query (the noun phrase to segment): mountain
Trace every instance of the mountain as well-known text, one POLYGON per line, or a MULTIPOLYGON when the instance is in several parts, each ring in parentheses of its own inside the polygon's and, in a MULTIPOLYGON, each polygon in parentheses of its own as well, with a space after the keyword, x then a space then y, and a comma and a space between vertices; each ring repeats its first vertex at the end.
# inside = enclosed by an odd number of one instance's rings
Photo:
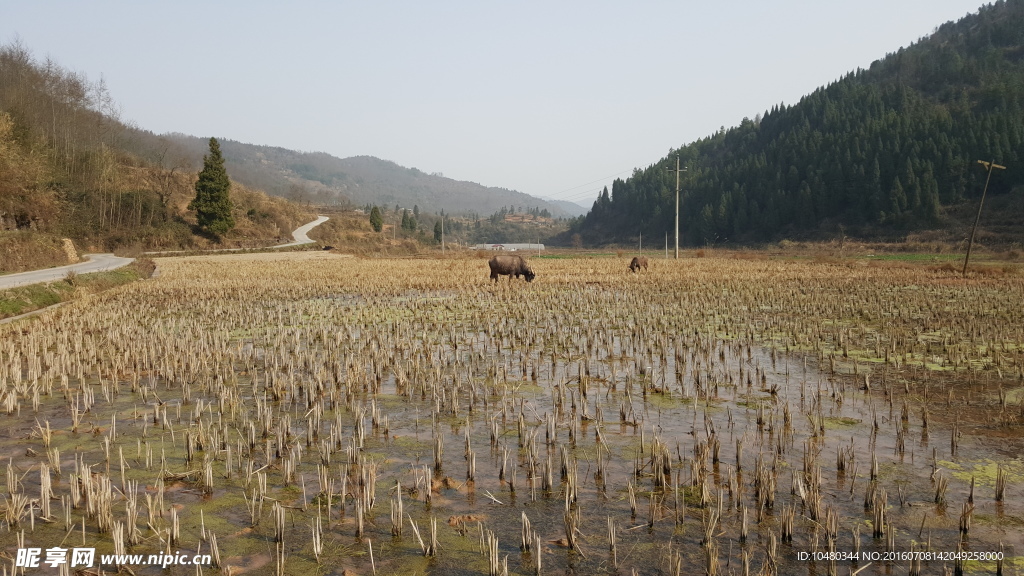
MULTIPOLYGON (((300 152, 277 147, 255 145, 220 139, 222 151, 231 177, 250 186, 296 200, 309 200, 324 204, 349 203, 359 206, 366 205, 399 206, 411 209, 416 206, 423 211, 438 213, 443 210, 447 213, 489 215, 513 205, 521 211, 530 208, 545 209, 555 217, 569 217, 579 215, 579 209, 544 200, 516 191, 447 178, 438 173, 428 174, 416 168, 405 168, 393 162, 369 156, 359 156, 342 159, 322 152, 300 152)), ((182 134, 169 134, 162 136, 199 159, 202 155, 207 140, 182 134)))
MULTIPOLYGON (((759 242, 788 238, 830 238, 840 234, 892 240, 922 231, 937 231, 954 243, 969 234, 969 228, 987 175, 979 160, 993 161, 1007 168, 992 173, 990 196, 1024 195, 1024 25, 1024 0, 999 0, 956 22, 944 23, 932 35, 821 88, 791 106, 781 104, 736 126, 683 146, 603 192, 589 212, 566 235, 578 234, 585 243, 625 242, 641 234, 655 238, 674 228, 675 175, 669 171, 678 158, 689 169, 682 183, 681 241, 693 245, 727 242, 759 242)), ((992 231, 992 241, 1007 244, 1024 241, 1024 213, 1002 213, 999 231, 992 231)), ((1000 204, 1010 208, 1023 203, 1007 199, 1000 204)))
POLYGON ((575 217, 583 215, 588 212, 589 209, 574 202, 562 200, 546 199, 547 202, 563 210, 570 216, 575 217))

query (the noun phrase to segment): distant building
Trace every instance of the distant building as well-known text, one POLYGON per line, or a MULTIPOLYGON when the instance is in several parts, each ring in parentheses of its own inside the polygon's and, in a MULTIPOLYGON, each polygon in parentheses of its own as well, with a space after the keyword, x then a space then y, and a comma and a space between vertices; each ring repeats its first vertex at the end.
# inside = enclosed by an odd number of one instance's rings
POLYGON ((543 244, 533 243, 508 243, 502 244, 477 244, 471 249, 478 250, 511 251, 527 251, 532 250, 541 251, 545 249, 543 244))

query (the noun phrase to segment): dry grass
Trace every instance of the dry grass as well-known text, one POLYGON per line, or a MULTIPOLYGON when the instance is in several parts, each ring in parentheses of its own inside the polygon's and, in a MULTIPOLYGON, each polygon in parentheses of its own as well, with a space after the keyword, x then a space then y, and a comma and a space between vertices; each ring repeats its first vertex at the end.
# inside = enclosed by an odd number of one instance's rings
POLYGON ((59 236, 28 230, 14 230, 10 231, 0 231, 0 274, 20 272, 42 268, 65 265, 69 263, 68 256, 63 247, 63 240, 59 236))
MULTIPOLYGON (((395 257, 415 255, 423 251, 425 247, 421 240, 425 240, 425 236, 400 231, 396 236, 393 224, 386 224, 381 232, 373 231, 367 215, 352 211, 332 210, 328 213, 331 219, 312 230, 309 236, 323 246, 329 246, 338 251, 359 256, 395 257)), ((436 250, 440 252, 439 245, 436 250)))

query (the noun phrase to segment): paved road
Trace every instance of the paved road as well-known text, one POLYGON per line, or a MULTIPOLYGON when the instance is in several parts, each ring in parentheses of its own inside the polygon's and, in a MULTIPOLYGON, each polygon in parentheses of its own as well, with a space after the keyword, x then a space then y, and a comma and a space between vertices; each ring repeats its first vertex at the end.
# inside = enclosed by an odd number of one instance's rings
MULTIPOLYGON (((50 282, 65 278, 70 271, 82 274, 105 271, 116 269, 131 263, 135 259, 120 257, 108 253, 100 254, 84 255, 87 261, 76 264, 28 272, 0 276, 0 289, 5 289, 45 282, 50 282)), ((292 233, 294 240, 293 242, 270 247, 271 248, 282 248, 314 243, 308 236, 308 232, 329 219, 325 216, 319 216, 316 220, 301 226, 292 233)), ((144 254, 170 254, 174 252, 148 252, 144 254)), ((235 251, 244 249, 223 249, 218 251, 235 251)))
MULTIPOLYGON (((330 219, 325 216, 319 216, 316 220, 301 226, 292 233, 294 240, 293 242, 261 248, 232 248, 201 250, 197 252, 210 254, 223 253, 258 250, 263 249, 274 249, 292 247, 316 242, 308 237, 308 231, 330 219)), ((177 254, 195 254, 197 250, 176 250, 174 251, 156 251, 144 252, 143 254, 149 256, 167 256, 177 254)))
POLYGON ((320 215, 317 219, 298 228, 292 234, 295 241, 271 247, 273 248, 283 248, 308 244, 316 242, 308 237, 308 232, 316 227, 330 219, 326 216, 320 215))
POLYGON ((0 276, 0 289, 4 289, 44 282, 50 282, 65 278, 69 272, 73 271, 78 274, 84 274, 112 270, 122 267, 134 261, 133 258, 119 257, 109 253, 84 255, 87 261, 81 263, 46 269, 0 276))

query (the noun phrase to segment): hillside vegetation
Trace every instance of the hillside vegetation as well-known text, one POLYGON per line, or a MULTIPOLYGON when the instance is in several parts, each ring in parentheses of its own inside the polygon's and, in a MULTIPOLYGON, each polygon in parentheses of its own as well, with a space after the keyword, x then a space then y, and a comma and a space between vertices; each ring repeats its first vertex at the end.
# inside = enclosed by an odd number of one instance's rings
POLYGON ((236 228, 218 240, 196 233, 195 215, 188 212, 187 205, 194 195, 195 170, 190 167, 193 161, 165 141, 120 121, 113 100, 102 82, 96 83, 49 60, 38 63, 25 47, 17 43, 0 47, 0 273, 64 263, 70 259, 61 238, 71 238, 77 251, 137 251, 221 246, 255 246, 285 238, 295 226, 310 219, 308 210, 237 183, 231 188, 236 228))
MULTIPOLYGON (((587 243, 624 242, 640 235, 657 238, 674 229, 675 173, 676 156, 687 169, 682 183, 681 241, 692 245, 777 240, 781 238, 830 238, 846 234, 875 239, 898 239, 927 230, 940 231, 944 240, 958 242, 968 234, 987 173, 976 161, 991 160, 1008 168, 993 174, 989 194, 999 198, 1024 184, 1024 0, 1001 0, 955 23, 943 24, 929 37, 854 72, 790 105, 781 104, 735 127, 684 146, 606 190, 568 234, 579 233, 587 243)), ((985 242, 1019 244, 1024 238, 1024 212, 1020 211, 1021 202, 1010 199, 1001 203, 1018 211, 1001 214, 999 226, 983 232, 985 242)))

